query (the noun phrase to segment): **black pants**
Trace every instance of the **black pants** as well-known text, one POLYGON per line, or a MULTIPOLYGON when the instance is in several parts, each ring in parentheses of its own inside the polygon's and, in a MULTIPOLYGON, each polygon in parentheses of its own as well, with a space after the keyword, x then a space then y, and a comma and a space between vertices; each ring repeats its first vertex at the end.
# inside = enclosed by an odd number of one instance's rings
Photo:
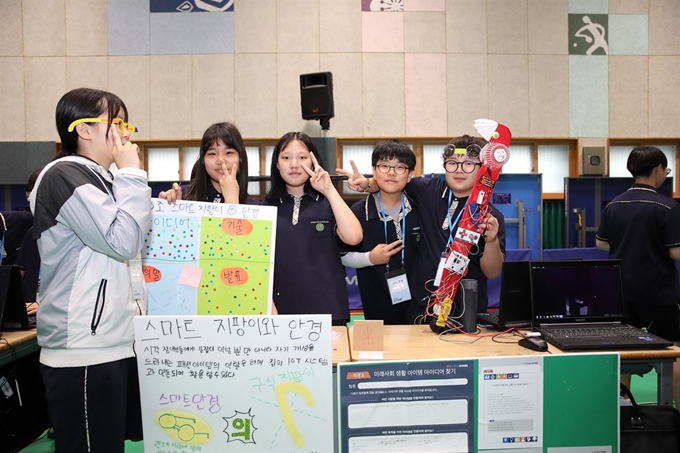
POLYGON ((41 369, 46 389, 46 399, 55 437, 55 453, 123 453, 125 449, 124 443, 126 439, 141 440, 141 410, 136 358, 130 358, 117 361, 84 367, 54 368, 42 365, 41 369))

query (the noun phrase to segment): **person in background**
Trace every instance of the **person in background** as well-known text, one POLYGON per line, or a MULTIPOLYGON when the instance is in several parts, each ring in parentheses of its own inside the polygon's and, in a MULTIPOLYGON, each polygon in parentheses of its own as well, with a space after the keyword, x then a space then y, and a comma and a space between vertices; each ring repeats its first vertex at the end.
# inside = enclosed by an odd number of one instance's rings
MULTIPOLYGON (((411 294, 418 303, 411 317, 413 321, 421 321, 431 295, 437 291, 435 277, 443 254, 447 254, 457 230, 458 223, 478 175, 481 164, 480 153, 486 142, 480 138, 464 135, 450 141, 443 149, 442 158, 446 179, 414 177, 405 187, 405 192, 419 207, 422 238, 414 267, 415 272, 411 294)), ((487 279, 494 278, 500 274, 505 255, 505 226, 503 214, 490 204, 490 210, 479 226, 481 235, 476 252, 471 254, 466 279, 474 279, 478 281, 478 312, 486 312, 488 303, 487 288, 487 279)), ((353 167, 353 171, 338 169, 339 173, 349 176, 348 187, 353 190, 374 192, 379 191, 373 178, 367 179, 353 167)), ((458 290, 454 307, 461 306, 462 291, 458 290)))
POLYGON ((406 293, 403 285, 399 285, 399 277, 404 276, 407 280, 414 275, 414 265, 420 237, 420 221, 417 207, 410 202, 403 192, 404 187, 411 180, 416 162, 415 153, 406 145, 396 140, 388 140, 378 144, 372 153, 373 180, 379 190, 354 204, 351 209, 361 224, 363 231, 363 241, 356 246, 348 248, 348 252, 343 256, 342 261, 345 266, 357 268, 358 285, 365 319, 372 320, 383 320, 386 325, 408 324, 412 321, 408 317, 414 310, 410 292, 406 293), (392 294, 388 282, 396 283, 390 286, 401 290, 392 294))
POLYGON ((160 193, 159 198, 165 199, 171 204, 178 200, 205 201, 219 203, 250 204, 258 204, 258 201, 250 197, 247 192, 248 186, 248 161, 246 149, 241 135, 234 124, 226 122, 212 124, 205 132, 202 138, 199 157, 193 169, 190 183, 184 187, 175 182, 171 189, 160 193))
POLYGON ((21 210, 0 212, 0 264, 5 265, 11 265, 15 264, 26 232, 33 224, 33 216, 30 211, 21 210))
MULTIPOLYGON (((22 291, 28 314, 33 325, 39 306, 37 299, 37 294, 39 286, 40 254, 39 253, 37 243, 33 237, 33 226, 26 231, 23 239, 21 248, 17 254, 16 264, 22 267, 21 273, 22 277, 22 291)), ((30 195, 33 190, 36 181, 42 169, 42 167, 32 173, 29 177, 27 185, 28 190, 26 194, 27 201, 30 201, 30 195)))
MULTIPOLYGON (((667 159, 663 152, 655 147, 647 146, 634 148, 629 155, 626 167, 634 178, 634 183, 627 191, 613 199, 605 208, 596 236, 596 247, 608 251, 610 259, 620 259, 628 324, 645 329, 652 333, 680 345, 680 306, 679 281, 675 261, 680 260, 680 206, 676 201, 657 192, 670 172, 667 159)), ((675 406, 680 403, 680 366, 673 366, 675 406)), ((622 382, 630 387, 630 376, 621 376, 622 382)))
POLYGON ((29 200, 34 214, 34 236, 37 240, 41 259, 41 285, 37 327, 42 377, 46 387, 46 401, 54 429, 56 453, 86 452, 123 453, 125 448, 125 438, 141 440, 141 414, 138 375, 134 349, 133 317, 146 313, 146 289, 141 274, 140 254, 144 235, 151 226, 151 195, 146 172, 140 169, 139 148, 129 141, 135 129, 128 121, 127 107, 118 96, 101 90, 79 88, 68 92, 59 101, 56 108, 56 125, 66 156, 47 165, 38 178, 29 200), (114 180, 108 169, 115 162, 118 172, 114 180))
POLYGON ((361 225, 335 188, 327 171, 322 168, 317 149, 310 137, 302 132, 289 132, 281 137, 274 148, 271 164, 271 187, 264 200, 264 204, 278 207, 273 292, 274 303, 279 314, 331 314, 333 325, 345 325, 349 320, 349 305, 344 269, 341 262, 339 240, 351 246, 360 243, 362 239, 361 225))

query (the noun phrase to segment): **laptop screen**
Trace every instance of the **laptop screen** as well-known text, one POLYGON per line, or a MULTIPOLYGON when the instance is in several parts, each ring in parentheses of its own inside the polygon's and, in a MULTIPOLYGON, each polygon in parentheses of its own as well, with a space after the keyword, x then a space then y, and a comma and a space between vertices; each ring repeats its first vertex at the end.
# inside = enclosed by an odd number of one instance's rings
POLYGON ((531 284, 534 325, 604 322, 625 322, 625 309, 619 260, 583 260, 579 261, 569 261, 531 262, 531 284))

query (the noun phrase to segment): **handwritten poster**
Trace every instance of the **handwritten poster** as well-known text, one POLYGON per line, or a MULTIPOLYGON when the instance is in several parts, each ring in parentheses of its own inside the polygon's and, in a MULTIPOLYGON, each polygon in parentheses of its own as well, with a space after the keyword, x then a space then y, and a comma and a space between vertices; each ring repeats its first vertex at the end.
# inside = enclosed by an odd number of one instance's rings
POLYGON ((276 316, 141 316, 134 319, 141 394, 145 453, 218 452, 333 452, 333 402, 331 340, 332 335, 330 315, 280 315, 276 316))
POLYGON ((271 313, 273 270, 276 230, 276 208, 265 206, 222 204, 188 201, 178 201, 170 206, 162 199, 152 199, 153 212, 151 226, 145 237, 142 253, 143 271, 148 293, 148 315, 188 315, 199 314, 222 315, 250 315, 271 313))

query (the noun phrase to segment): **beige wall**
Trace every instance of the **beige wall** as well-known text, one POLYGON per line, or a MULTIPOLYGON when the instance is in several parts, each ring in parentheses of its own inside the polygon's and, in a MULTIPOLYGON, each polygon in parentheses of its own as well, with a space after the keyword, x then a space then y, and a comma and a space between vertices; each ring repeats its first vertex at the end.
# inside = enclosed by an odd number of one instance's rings
MULTIPOLYGON (((574 137, 570 124, 579 110, 571 108, 567 19, 571 3, 567 0, 406 0, 404 13, 362 13, 360 0, 236 0, 234 16, 234 54, 109 56, 107 0, 0 0, 0 141, 55 141, 54 108, 59 97, 69 89, 86 86, 111 90, 123 98, 142 139, 199 138, 207 125, 220 120, 234 121, 246 138, 277 137, 290 130, 304 130, 312 135, 321 135, 318 123, 301 120, 298 77, 303 72, 332 71, 334 80, 335 115, 328 135, 337 137, 450 136, 472 132, 472 120, 485 116, 509 125, 516 137, 574 137)), ((608 137, 676 138, 680 130, 680 3, 676 0, 608 0, 608 14, 648 16, 648 52, 644 55, 609 55, 608 62, 608 137)))

